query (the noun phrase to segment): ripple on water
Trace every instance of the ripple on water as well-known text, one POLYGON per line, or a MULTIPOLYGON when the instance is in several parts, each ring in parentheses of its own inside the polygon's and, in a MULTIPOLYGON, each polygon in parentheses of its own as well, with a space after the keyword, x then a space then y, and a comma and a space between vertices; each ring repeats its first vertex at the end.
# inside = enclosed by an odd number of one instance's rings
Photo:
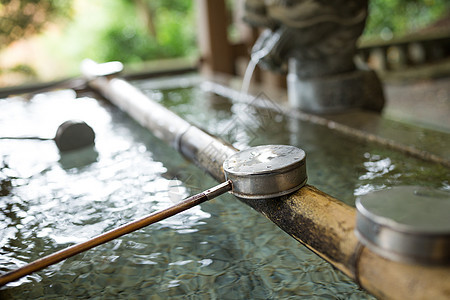
MULTIPOLYGON (((231 196, 227 195, 88 251, 10 285, 0 292, 0 298, 25 299, 91 298, 96 299, 123 298, 162 299, 183 297, 197 299, 246 299, 319 298, 372 299, 352 282, 302 246, 263 217, 231 196)), ((70 163, 63 161, 52 143, 22 143, 0 141, 0 157, 7 157, 9 168, 17 173, 11 193, 0 199, 0 272, 10 270, 32 260, 169 206, 192 193, 212 186, 215 182, 123 114, 90 98, 74 99, 73 95, 65 93, 31 100, 31 102, 0 101, 0 129, 9 124, 21 122, 28 133, 51 134, 62 118, 87 118, 96 133, 95 157, 70 163), (57 111, 49 115, 45 110, 51 108, 57 111)), ((360 145, 349 139, 298 121, 280 118, 255 121, 244 105, 229 104, 226 111, 212 108, 207 101, 210 96, 195 88, 154 92, 163 103, 184 104, 173 108, 209 130, 244 148, 259 143, 293 144, 308 151, 309 182, 352 205, 357 194, 410 180, 440 185, 446 180, 448 189, 448 172, 370 145, 360 145), (224 132, 224 128, 231 128, 233 132, 224 132)))

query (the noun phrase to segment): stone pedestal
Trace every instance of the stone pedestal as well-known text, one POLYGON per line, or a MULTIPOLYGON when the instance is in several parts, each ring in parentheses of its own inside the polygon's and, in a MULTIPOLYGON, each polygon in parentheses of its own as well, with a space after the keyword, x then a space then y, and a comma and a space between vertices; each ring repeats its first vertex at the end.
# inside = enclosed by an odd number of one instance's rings
POLYGON ((382 110, 384 103, 384 98, 382 86, 375 72, 371 70, 356 70, 354 71, 313 78, 303 79, 299 78, 296 72, 290 72, 287 77, 288 93, 288 97, 290 104, 294 107, 304 111, 321 114, 336 113, 347 111, 353 108, 360 108, 378 111, 382 110))

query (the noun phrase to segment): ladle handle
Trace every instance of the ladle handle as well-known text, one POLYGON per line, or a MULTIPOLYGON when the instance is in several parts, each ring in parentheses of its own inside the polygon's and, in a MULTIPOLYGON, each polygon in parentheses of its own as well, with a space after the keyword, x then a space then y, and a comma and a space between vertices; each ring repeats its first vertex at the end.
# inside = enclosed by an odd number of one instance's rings
POLYGON ((48 138, 33 136, 15 136, 17 137, 9 136, 3 136, 5 137, 0 137, 0 139, 5 140, 35 140, 47 141, 55 140, 52 138, 48 138))
POLYGON ((126 224, 95 237, 85 242, 77 244, 37 260, 17 269, 0 276, 0 287, 10 282, 18 279, 68 258, 102 244, 134 231, 172 216, 225 193, 232 189, 232 182, 229 180, 203 192, 185 199, 179 203, 161 211, 154 213, 142 218, 126 224))

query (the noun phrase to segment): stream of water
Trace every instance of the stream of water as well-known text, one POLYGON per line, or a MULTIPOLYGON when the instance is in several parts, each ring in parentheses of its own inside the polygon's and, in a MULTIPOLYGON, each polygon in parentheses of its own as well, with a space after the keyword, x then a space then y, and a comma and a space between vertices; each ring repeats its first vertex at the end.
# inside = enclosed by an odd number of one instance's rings
POLYGON ((263 33, 251 53, 249 62, 245 71, 242 83, 241 92, 242 96, 248 94, 251 82, 255 69, 257 65, 263 58, 268 56, 281 40, 282 36, 280 32, 274 32, 267 30, 263 32, 263 33), (256 48, 261 47, 258 49, 254 49, 256 48))

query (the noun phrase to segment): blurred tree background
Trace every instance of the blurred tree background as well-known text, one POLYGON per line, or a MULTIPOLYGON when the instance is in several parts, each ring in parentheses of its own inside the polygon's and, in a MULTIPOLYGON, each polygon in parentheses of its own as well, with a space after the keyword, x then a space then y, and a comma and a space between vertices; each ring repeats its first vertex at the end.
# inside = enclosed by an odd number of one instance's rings
POLYGON ((29 37, 41 31, 48 22, 64 19, 69 19, 71 16, 72 1, 56 0, 33 0, 24 1, 12 0, 0 0, 0 50, 15 41, 18 40, 29 37))
MULTIPOLYGON (((2 83, 1 79, 16 73, 26 74, 33 79, 50 80, 56 78, 77 75, 81 59, 88 57, 101 62, 115 60, 119 60, 127 64, 137 64, 147 61, 159 59, 192 56, 196 55, 195 1, 190 0, 5 0, 0 0, 0 87, 2 83), (44 77, 43 70, 47 70, 50 75, 44 77), (33 42, 22 43, 24 40, 33 42)), ((388 38, 407 34, 424 27, 448 14, 450 9, 450 0, 370 0, 370 14, 363 38, 388 38)))
POLYGON ((79 40, 80 33, 85 37, 91 35, 92 37, 81 43, 81 47, 73 45, 78 51, 77 55, 89 57, 102 62, 113 60, 119 60, 126 63, 133 63, 157 59, 179 57, 190 55, 196 49, 195 34, 195 27, 193 15, 193 1, 189 0, 117 0, 113 1, 103 0, 89 0, 89 6, 94 2, 98 3, 96 12, 90 12, 81 16, 73 26, 67 31, 71 40, 79 40), (104 10, 101 22, 96 22, 95 26, 87 25, 100 14, 100 10, 104 10))
POLYGON ((0 52, 0 75, 10 76, 14 73, 21 73, 30 77, 41 75, 38 69, 44 65, 56 77, 77 75, 81 59, 88 57, 100 62, 119 60, 127 64, 159 59, 181 57, 195 55, 196 50, 194 9, 192 0, 15 0, 0 0, 0 51, 5 50, 12 48, 2 61, 0 52), (40 52, 40 63, 30 63, 30 57, 25 57, 25 61, 12 63, 24 47, 28 47, 31 55, 36 57, 36 52, 40 52), (29 43, 21 46, 14 45, 30 38, 34 39, 32 48, 29 43), (38 40, 32 38, 39 34, 38 40))
POLYGON ((432 24, 443 17, 450 17, 450 0, 369 0, 369 16, 363 38, 367 39, 374 38, 388 39, 394 37, 410 34, 420 30, 432 24))
MULTIPOLYGON (((0 0, 0 55, 2 50, 6 48, 13 43, 30 37, 39 33, 43 30, 49 22, 67 20, 71 19, 72 5, 71 1, 57 0, 26 1, 12 0, 0 0)), ((37 73, 32 66, 26 63, 16 63, 13 65, 7 65, 6 67, 0 64, 0 86, 1 84, 1 75, 8 76, 11 74, 21 74, 33 78, 37 77, 37 73)))

